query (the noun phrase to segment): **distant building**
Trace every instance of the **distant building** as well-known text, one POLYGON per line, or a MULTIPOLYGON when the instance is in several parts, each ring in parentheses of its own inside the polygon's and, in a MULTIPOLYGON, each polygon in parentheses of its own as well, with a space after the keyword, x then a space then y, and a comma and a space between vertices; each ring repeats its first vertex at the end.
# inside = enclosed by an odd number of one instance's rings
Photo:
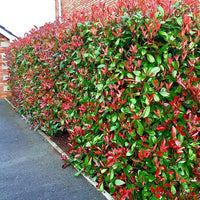
POLYGON ((56 16, 56 20, 59 20, 59 18, 65 15, 67 17, 75 11, 78 10, 80 11, 86 9, 86 10, 92 6, 90 5, 101 3, 99 2, 104 2, 107 4, 105 5, 111 6, 116 2, 118 1, 116 0, 55 0, 55 6, 56 16))
POLYGON ((5 58, 5 48, 9 46, 11 41, 17 38, 17 37, 5 28, 4 27, 0 25, 0 99, 7 97, 11 94, 10 93, 8 89, 7 81, 8 77, 8 67, 5 58))

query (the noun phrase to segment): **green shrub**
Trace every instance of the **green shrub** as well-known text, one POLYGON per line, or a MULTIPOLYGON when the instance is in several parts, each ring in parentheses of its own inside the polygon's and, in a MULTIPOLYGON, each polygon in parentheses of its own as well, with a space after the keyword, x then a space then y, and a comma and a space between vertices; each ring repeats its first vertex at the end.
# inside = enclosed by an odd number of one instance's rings
POLYGON ((200 199, 200 138, 199 134, 200 130, 200 86, 199 82, 200 74, 200 17, 199 2, 195 0, 169 1, 139 0, 137 1, 121 1, 113 8, 107 8, 102 4, 98 7, 94 5, 89 13, 74 13, 68 21, 62 23, 56 22, 31 31, 25 38, 17 40, 9 49, 7 56, 10 69, 10 84, 13 95, 12 100, 22 114, 26 115, 31 120, 34 127, 38 127, 52 135, 58 133, 69 132, 69 154, 73 157, 80 169, 93 176, 101 191, 104 187, 117 199, 141 199, 145 200, 164 199, 200 199))

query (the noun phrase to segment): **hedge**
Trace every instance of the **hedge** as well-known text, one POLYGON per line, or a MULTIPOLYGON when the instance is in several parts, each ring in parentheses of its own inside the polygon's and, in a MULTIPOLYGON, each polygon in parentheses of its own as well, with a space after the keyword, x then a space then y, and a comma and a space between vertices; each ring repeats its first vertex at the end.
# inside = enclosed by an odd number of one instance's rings
POLYGON ((10 77, 9 81, 12 93, 12 101, 20 113, 28 117, 35 129, 39 128, 51 135, 65 133, 69 135, 69 154, 80 170, 92 176, 97 181, 100 192, 105 188, 115 199, 140 199, 144 200, 169 199, 200 199, 200 109, 200 12, 198 0, 161 0, 138 0, 136 1, 120 1, 112 8, 107 7, 103 4, 92 6, 90 12, 75 12, 68 20, 46 24, 42 27, 31 30, 26 36, 15 41, 8 49, 7 58, 10 69, 10 77))

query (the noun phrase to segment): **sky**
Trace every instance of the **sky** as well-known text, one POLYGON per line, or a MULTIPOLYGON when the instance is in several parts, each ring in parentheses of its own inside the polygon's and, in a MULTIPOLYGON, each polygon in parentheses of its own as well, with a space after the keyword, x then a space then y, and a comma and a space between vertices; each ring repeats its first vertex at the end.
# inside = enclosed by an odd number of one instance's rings
POLYGON ((55 0, 0 0, 0 25, 4 26, 7 29, 15 35, 19 37, 24 37, 25 33, 30 31, 34 26, 35 25, 39 27, 45 24, 46 23, 55 21, 55 0))

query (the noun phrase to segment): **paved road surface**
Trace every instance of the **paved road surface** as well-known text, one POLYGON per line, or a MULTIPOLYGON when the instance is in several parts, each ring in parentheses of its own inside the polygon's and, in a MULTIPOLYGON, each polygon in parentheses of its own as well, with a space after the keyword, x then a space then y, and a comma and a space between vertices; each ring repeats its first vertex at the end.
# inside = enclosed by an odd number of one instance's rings
POLYGON ((10 105, 4 100, 0 100, 0 200, 105 200, 105 197, 86 181, 82 176, 74 177, 76 171, 71 167, 67 167, 66 169, 62 169, 63 162, 60 157, 46 141, 37 133, 29 129, 29 126, 12 109, 10 105))

